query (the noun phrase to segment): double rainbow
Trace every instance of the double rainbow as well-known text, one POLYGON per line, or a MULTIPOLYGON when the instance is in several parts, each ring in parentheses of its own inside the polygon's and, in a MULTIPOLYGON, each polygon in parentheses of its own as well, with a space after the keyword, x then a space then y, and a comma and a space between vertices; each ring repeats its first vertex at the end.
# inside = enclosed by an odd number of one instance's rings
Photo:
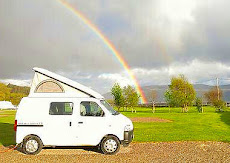
POLYGON ((142 89, 135 76, 131 70, 130 66, 128 64, 122 56, 116 49, 112 43, 104 36, 102 32, 79 11, 70 5, 70 4, 63 0, 58 0, 61 4, 71 11, 74 15, 78 16, 91 30, 99 37, 110 50, 115 57, 117 58, 120 63, 124 68, 130 77, 133 82, 138 93, 140 94, 142 103, 146 103, 147 101, 142 89))

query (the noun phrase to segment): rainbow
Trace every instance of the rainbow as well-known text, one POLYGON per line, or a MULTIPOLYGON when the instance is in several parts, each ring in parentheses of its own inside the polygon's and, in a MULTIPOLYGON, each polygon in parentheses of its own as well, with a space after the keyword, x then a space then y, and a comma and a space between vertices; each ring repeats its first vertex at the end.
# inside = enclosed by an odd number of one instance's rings
POLYGON ((141 97, 141 102, 143 103, 147 103, 147 101, 144 93, 142 89, 135 76, 131 70, 130 66, 128 64, 122 56, 121 53, 118 52, 114 46, 109 40, 109 39, 105 37, 101 31, 80 12, 76 9, 70 5, 70 4, 63 0, 57 0, 74 14, 80 18, 95 34, 99 37, 110 50, 115 57, 117 58, 120 63, 124 68, 130 77, 134 84, 137 91, 141 97))

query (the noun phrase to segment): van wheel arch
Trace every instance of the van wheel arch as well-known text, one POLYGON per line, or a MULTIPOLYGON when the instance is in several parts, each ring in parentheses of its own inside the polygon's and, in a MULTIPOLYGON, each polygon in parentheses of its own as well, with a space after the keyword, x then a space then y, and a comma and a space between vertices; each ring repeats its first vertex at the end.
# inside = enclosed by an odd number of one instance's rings
MULTIPOLYGON (((31 134, 26 136, 25 136, 23 140, 28 139, 26 138, 34 136, 38 138, 39 138, 42 143, 43 147, 44 145, 41 138, 37 135, 33 134, 31 134)), ((22 143, 23 143, 23 142, 22 141, 22 143)))
POLYGON ((115 135, 111 134, 108 134, 103 137, 98 145, 100 146, 101 142, 106 138, 109 136, 113 136, 117 138, 118 139, 120 144, 121 144, 121 140, 115 135))

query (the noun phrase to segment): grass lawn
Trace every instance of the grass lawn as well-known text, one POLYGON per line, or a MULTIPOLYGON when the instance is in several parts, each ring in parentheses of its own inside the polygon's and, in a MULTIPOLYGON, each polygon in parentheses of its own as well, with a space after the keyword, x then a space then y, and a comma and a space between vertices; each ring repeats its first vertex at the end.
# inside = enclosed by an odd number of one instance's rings
POLYGON ((15 115, 16 111, 11 110, 3 111, 0 110, 0 146, 1 144, 5 146, 6 146, 10 145, 15 144, 15 133, 13 128, 14 124, 15 115))
MULTIPOLYGON (((134 142, 145 142, 168 141, 186 141, 190 140, 197 141, 219 141, 230 142, 230 112, 216 113, 214 108, 210 107, 204 107, 204 113, 198 113, 195 107, 190 109, 188 113, 181 113, 181 108, 171 108, 169 114, 169 108, 156 108, 156 113, 152 113, 150 108, 137 108, 137 113, 131 113, 130 110, 126 112, 121 111, 121 113, 129 117, 159 117, 159 118, 171 120, 173 122, 134 122, 134 129, 135 137, 134 142)), ((14 132, 13 128, 15 111, 0 111, 0 144, 3 144, 5 146, 10 145, 15 143, 14 138, 14 132), (5 114, 7 116, 1 116, 5 114)))
POLYGON ((145 142, 168 141, 185 141, 189 140, 198 141, 219 141, 230 142, 230 111, 226 112, 218 113, 215 112, 215 108, 211 107, 204 107, 204 113, 198 113, 196 108, 190 108, 188 113, 181 113, 181 108, 171 108, 169 114, 169 108, 156 108, 156 113, 152 113, 150 108, 137 108, 137 113, 125 112, 120 112, 129 117, 157 117, 170 120, 173 121, 168 123, 152 122, 145 123, 143 122, 134 122, 135 137, 134 141, 139 142, 145 142))

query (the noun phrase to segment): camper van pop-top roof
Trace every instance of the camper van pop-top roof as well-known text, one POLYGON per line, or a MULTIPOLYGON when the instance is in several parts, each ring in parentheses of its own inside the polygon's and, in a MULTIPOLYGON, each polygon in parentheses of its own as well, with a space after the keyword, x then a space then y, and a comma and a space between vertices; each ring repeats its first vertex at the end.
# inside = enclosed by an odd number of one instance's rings
POLYGON ((29 97, 84 97, 91 97, 99 99, 104 99, 104 97, 98 93, 89 88, 69 79, 49 71, 41 68, 36 68, 36 67, 32 69, 35 71, 34 77, 32 81, 29 97))

